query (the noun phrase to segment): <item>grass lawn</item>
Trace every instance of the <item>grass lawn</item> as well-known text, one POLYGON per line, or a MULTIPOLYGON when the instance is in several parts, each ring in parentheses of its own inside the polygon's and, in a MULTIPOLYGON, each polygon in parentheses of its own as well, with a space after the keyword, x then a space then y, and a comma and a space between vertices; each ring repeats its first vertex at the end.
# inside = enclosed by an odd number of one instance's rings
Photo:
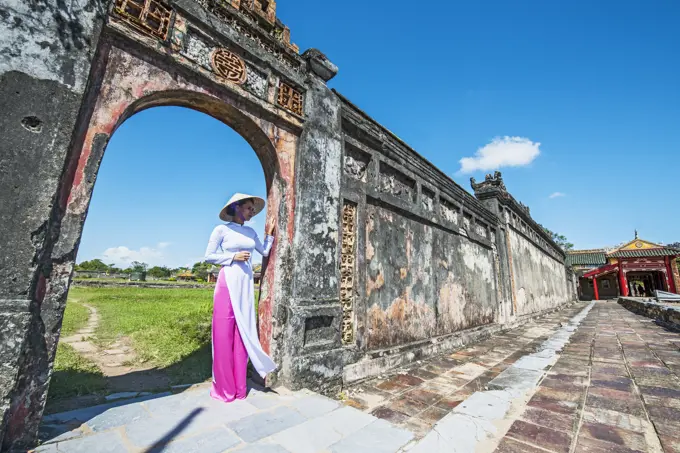
POLYGON ((64 398, 86 395, 101 392, 106 389, 106 382, 104 377, 96 364, 84 358, 80 355, 70 346, 66 344, 58 344, 57 353, 54 368, 54 372, 52 376, 48 395, 50 400, 56 400, 64 398))
MULTIPOLYGON (((95 307, 100 317, 99 326, 90 340, 103 348, 122 337, 129 338, 140 360, 167 373, 172 384, 200 383, 211 376, 211 324, 213 297, 213 287, 201 288, 152 288, 114 287, 94 288, 73 286, 70 290, 61 335, 69 335, 86 325, 90 312, 82 303, 95 307)), ((95 364, 82 357, 67 344, 59 344, 49 395, 51 400, 106 391, 106 379, 95 364)))
POLYGON ((157 367, 167 369, 172 381, 177 383, 198 382, 210 376, 210 352, 212 301, 213 289, 147 288, 122 287, 108 288, 92 288, 74 287, 70 289, 69 300, 73 299, 95 307, 100 315, 100 322, 93 338, 94 342, 104 348, 121 337, 129 337, 140 360, 157 367))
POLYGON ((69 297, 69 299, 65 311, 61 332, 61 336, 68 336, 73 334, 78 330, 86 326, 90 313, 88 309, 79 303, 78 297, 69 297))

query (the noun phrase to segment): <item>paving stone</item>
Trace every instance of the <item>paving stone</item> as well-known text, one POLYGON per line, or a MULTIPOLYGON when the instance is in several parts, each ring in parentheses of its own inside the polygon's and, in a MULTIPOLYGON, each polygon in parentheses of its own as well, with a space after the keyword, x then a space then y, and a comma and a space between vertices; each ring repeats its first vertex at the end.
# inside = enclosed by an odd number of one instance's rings
POLYGON ((357 431, 362 428, 377 420, 375 417, 355 409, 347 407, 344 407, 329 413, 323 416, 323 419, 338 432, 342 435, 346 436, 357 431))
POLYGON ((78 453, 128 453, 127 449, 124 445, 121 437, 119 433, 114 431, 99 433, 56 444, 59 452, 78 453))
POLYGON ((512 389, 525 390, 535 388, 543 375, 543 371, 523 369, 511 366, 487 384, 487 388, 494 390, 512 389))
POLYGON ((321 418, 315 418, 279 432, 271 437, 272 442, 279 444, 292 453, 315 453, 324 449, 340 440, 343 436, 333 428, 333 427, 328 421, 321 418))
POLYGON ((604 409, 593 408, 592 407, 586 409, 583 413, 583 421, 586 423, 597 423, 637 432, 644 433, 649 423, 645 419, 628 414, 604 409))
POLYGON ((507 392, 501 391, 477 392, 453 410, 457 413, 463 414, 489 421, 496 420, 500 420, 504 418, 510 407, 512 399, 512 395, 507 392))
POLYGON ((435 425, 435 429, 429 433, 412 448, 409 450, 409 453, 471 453, 475 451, 479 443, 489 439, 497 433, 497 429, 492 423, 462 414, 453 412, 448 415, 435 425))
POLYGON ((494 453, 545 453, 546 450, 537 448, 525 443, 522 443, 509 437, 505 437, 500 443, 494 453))
POLYGON ((114 401, 120 399, 124 399, 131 398, 135 397, 139 395, 139 392, 118 392, 120 393, 116 393, 108 395, 105 398, 106 401, 114 401))
POLYGON ((149 418, 150 414, 139 404, 131 404, 129 405, 111 408, 87 421, 87 425, 93 432, 99 432, 107 430, 134 422, 138 422, 145 419, 149 418))
POLYGON ((446 397, 438 401, 435 405, 438 408, 450 411, 452 410, 460 404, 465 399, 461 397, 451 396, 450 397, 446 397))
POLYGON ((449 411, 435 407, 431 407, 418 415, 417 418, 431 424, 433 424, 437 422, 447 415, 449 411))
POLYGON ((581 428, 582 436, 597 440, 614 444, 635 450, 643 451, 647 450, 647 446, 644 435, 636 432, 622 429, 607 425, 596 423, 584 423, 581 428))
POLYGON ((428 405, 431 405, 442 398, 442 396, 436 393, 419 389, 415 389, 405 393, 404 396, 415 401, 418 401, 428 405))
POLYGON ((396 452, 402 447, 412 440, 414 436, 412 432, 397 428, 382 420, 378 420, 337 442, 328 448, 332 453, 355 453, 360 451, 364 451, 374 453, 391 453, 396 452))
POLYGON ((304 417, 296 411, 288 407, 278 407, 269 411, 255 414, 234 422, 228 423, 228 427, 232 430, 242 439, 247 442, 254 442, 299 424, 305 421, 304 417))
POLYGON ((508 436, 520 441, 526 442, 539 447, 552 450, 556 452, 568 453, 571 445, 571 435, 569 434, 519 420, 513 424, 508 432, 508 436))
POLYGON ((556 399, 539 396, 533 396, 527 406, 535 407, 559 413, 569 415, 576 413, 578 408, 578 404, 574 402, 556 400, 556 399))
POLYGON ((676 409, 668 407, 660 406, 648 406, 647 409, 650 417, 653 421, 657 420, 662 421, 665 423, 669 423, 676 424, 680 426, 680 409, 676 409))
POLYGON ((421 412, 426 409, 428 405, 424 403, 419 401, 415 401, 405 397, 393 400, 390 404, 389 403, 386 407, 392 410, 411 416, 413 416, 421 412))
POLYGON ((600 396, 589 393, 586 400, 586 407, 590 408, 591 407, 610 410, 618 412, 622 412, 640 417, 644 416, 644 410, 641 401, 633 396, 629 397, 622 397, 619 399, 613 399, 617 396, 600 396))
POLYGON ((338 402, 319 395, 312 395, 294 401, 289 404, 289 406, 295 409, 307 418, 311 418, 318 417, 339 407, 339 403, 338 402))
POLYGON ((376 417, 390 422, 395 424, 399 424, 405 422, 410 416, 406 414, 386 407, 380 407, 373 410, 370 414, 376 417))
POLYGON ((541 386, 535 394, 536 396, 540 396, 554 399, 562 401, 577 402, 582 400, 586 389, 578 389, 574 391, 568 391, 556 389, 541 385, 541 386))
POLYGON ((225 403, 213 400, 201 405, 183 407, 183 410, 176 410, 159 415, 155 415, 147 419, 129 424, 125 428, 128 439, 136 446, 140 448, 148 448, 171 431, 180 430, 175 436, 186 436, 217 427, 246 417, 257 412, 255 408, 244 401, 235 401, 231 403, 225 403))
POLYGON ((528 407, 520 418, 526 421, 541 426, 572 434, 578 423, 578 418, 576 414, 572 415, 566 415, 546 410, 533 407, 528 407))
POLYGON ((422 438, 429 433, 433 426, 433 424, 417 418, 412 417, 402 424, 401 427, 408 431, 412 432, 418 439, 422 438))
POLYGON ((264 441, 253 444, 247 445, 243 447, 236 447, 228 451, 230 452, 239 453, 291 453, 283 447, 277 444, 267 443, 264 441))
POLYGON ((628 392, 634 392, 633 382, 630 378, 620 377, 612 377, 612 379, 606 380, 597 379, 591 380, 590 387, 599 388, 604 388, 621 391, 628 392))
POLYGON ((241 441, 237 436, 223 428, 217 428, 194 436, 176 441, 162 447, 162 453, 221 453, 228 449, 241 443, 241 441))

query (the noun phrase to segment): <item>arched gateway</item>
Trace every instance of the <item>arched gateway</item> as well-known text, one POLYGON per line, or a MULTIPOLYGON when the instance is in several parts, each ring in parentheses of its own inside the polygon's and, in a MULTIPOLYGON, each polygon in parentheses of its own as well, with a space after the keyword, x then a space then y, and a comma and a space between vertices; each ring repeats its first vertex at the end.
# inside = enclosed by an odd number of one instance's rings
MULTIPOLYGON (((262 344, 282 367, 274 378, 292 387, 333 391, 346 384, 498 332, 506 324, 538 315, 574 298, 574 277, 564 266, 564 253, 505 188, 500 172, 473 186, 475 198, 370 117, 325 85, 338 70, 321 52, 313 49, 299 55, 288 28, 277 19, 275 0, 0 0, 0 231, 3 239, 0 255, 0 441, 3 451, 34 445, 44 405, 75 257, 101 159, 111 134, 126 118, 145 108, 164 105, 184 106, 204 112, 232 127, 250 143, 263 165, 268 191, 267 222, 276 223, 278 240, 264 272, 259 318, 262 344)), ((163 125, 157 125, 148 134, 164 134, 163 125)))

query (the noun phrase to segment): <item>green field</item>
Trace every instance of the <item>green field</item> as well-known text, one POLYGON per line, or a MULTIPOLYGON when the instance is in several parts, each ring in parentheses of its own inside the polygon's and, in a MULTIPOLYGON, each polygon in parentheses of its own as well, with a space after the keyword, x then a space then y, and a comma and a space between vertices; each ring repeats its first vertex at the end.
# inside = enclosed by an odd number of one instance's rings
MULTIPOLYGON (((125 336, 135 351, 140 364, 149 365, 167 374, 171 384, 181 384, 202 382, 211 376, 211 324, 213 297, 213 286, 202 288, 157 288, 111 287, 95 288, 74 286, 70 290, 62 328, 62 336, 69 336, 87 324, 89 311, 82 303, 96 308, 100 317, 99 325, 89 340, 103 349, 125 336)), ((49 395, 50 400, 74 396, 106 392, 106 380, 96 364, 82 357, 68 345, 59 344, 49 395)))

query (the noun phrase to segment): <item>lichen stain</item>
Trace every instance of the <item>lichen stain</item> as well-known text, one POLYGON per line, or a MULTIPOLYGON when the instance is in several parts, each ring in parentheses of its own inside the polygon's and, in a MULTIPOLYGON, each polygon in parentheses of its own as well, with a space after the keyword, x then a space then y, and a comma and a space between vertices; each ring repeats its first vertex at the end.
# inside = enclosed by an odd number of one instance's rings
POLYGON ((371 234, 375 228, 375 224, 373 215, 369 215, 366 224, 366 260, 371 260, 375 255, 375 250, 373 245, 371 241, 371 234))
POLYGON ((447 272, 447 277, 440 287, 439 291, 438 306, 438 318, 437 333, 441 335, 452 333, 461 330, 491 323, 494 318, 493 308, 489 306, 484 306, 474 302, 473 297, 456 279, 452 272, 447 272))
POLYGON ((380 268, 377 275, 375 279, 367 278, 367 292, 366 297, 370 296, 373 291, 379 289, 383 287, 385 282, 383 276, 382 269, 380 268))
POLYGON ((404 279, 408 276, 408 272, 407 268, 401 268, 400 271, 400 277, 402 280, 404 279))
POLYGON ((493 273, 491 260, 488 255, 488 251, 473 243, 466 241, 462 241, 460 245, 460 249, 463 255, 463 261, 466 267, 471 271, 478 272, 483 279, 488 282, 493 282, 493 273))
POLYGON ((400 297, 396 298, 386 310, 382 310, 379 305, 374 304, 368 312, 368 327, 367 344, 369 349, 379 349, 424 339, 430 337, 435 330, 436 323, 434 310, 429 305, 417 303, 410 299, 408 293, 404 293, 400 297))

